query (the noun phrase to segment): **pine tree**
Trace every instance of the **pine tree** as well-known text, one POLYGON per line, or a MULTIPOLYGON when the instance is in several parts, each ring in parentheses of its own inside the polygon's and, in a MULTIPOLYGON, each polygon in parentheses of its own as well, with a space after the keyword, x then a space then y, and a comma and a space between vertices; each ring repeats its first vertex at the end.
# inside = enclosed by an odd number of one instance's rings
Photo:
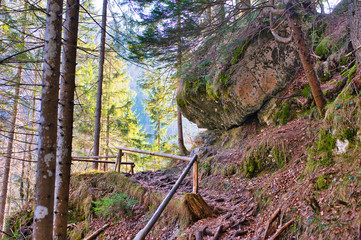
POLYGON ((68 0, 66 4, 66 17, 64 27, 64 43, 62 59, 62 66, 60 88, 60 95, 58 115, 59 115, 58 130, 57 140, 58 140, 56 173, 55 186, 54 221, 54 231, 53 236, 57 239, 67 239, 68 206, 71 163, 72 145, 74 99, 75 83, 76 55, 78 32, 79 10, 79 0, 68 0))
POLYGON ((35 195, 34 220, 33 225, 33 239, 52 239, 53 227, 54 188, 55 176, 56 158, 57 118, 58 96, 59 87, 60 65, 61 36, 62 28, 62 17, 63 4, 63 0, 48 0, 47 5, 47 11, 45 37, 43 75, 43 86, 41 99, 40 122, 39 132, 38 155, 36 174, 35 195))

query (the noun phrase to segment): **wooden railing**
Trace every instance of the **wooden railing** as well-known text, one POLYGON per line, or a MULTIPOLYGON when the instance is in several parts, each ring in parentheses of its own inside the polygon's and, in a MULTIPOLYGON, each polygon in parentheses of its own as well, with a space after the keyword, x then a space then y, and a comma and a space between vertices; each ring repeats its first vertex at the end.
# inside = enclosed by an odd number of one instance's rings
MULTIPOLYGON (((130 165, 130 171, 133 175, 134 173, 135 162, 124 162, 118 161, 119 157, 118 155, 111 155, 109 156, 74 156, 72 157, 72 161, 87 162, 94 162, 108 164, 115 164, 115 169, 113 170, 120 172, 120 166, 123 165, 127 166, 130 165), (116 161, 112 161, 102 160, 100 159, 110 159, 112 158, 116 159, 116 161)), ((128 172, 127 169, 126 172, 128 172)))
MULTIPOLYGON (((124 154, 123 152, 130 152, 144 154, 162 157, 167 158, 169 158, 182 161, 190 162, 194 159, 192 157, 182 156, 175 155, 149 151, 122 147, 116 147, 118 150, 116 167, 119 166, 117 167, 121 166, 117 163, 121 163, 121 159, 124 154)), ((193 193, 198 193, 198 163, 196 160, 193 165, 193 193)))
POLYGON ((198 158, 197 154, 192 157, 181 156, 169 154, 148 151, 142 150, 123 147, 117 147, 119 153, 115 156, 100 156, 78 157, 72 157, 73 161, 77 161, 94 162, 115 164, 114 170, 120 172, 120 165, 124 164, 127 165, 131 165, 131 170, 134 174, 134 168, 135 164, 132 162, 122 162, 123 152, 128 152, 144 154, 162 157, 174 159, 188 162, 188 164, 177 181, 172 188, 160 205, 149 221, 146 225, 136 236, 133 240, 144 240, 146 236, 150 231, 159 218, 163 211, 170 201, 184 179, 193 166, 193 193, 198 193, 198 163, 197 158, 198 158), (107 159, 109 158, 116 158, 116 162, 110 161, 102 161, 98 159, 107 159))

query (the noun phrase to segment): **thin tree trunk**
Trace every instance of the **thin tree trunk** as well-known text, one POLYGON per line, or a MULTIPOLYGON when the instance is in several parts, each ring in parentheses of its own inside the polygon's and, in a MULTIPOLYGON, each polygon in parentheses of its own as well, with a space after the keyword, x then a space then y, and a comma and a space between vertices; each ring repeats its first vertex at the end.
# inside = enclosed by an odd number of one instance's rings
POLYGON ((357 73, 353 81, 355 83, 355 87, 359 89, 361 88, 361 51, 360 46, 361 48, 361 2, 356 0, 353 0, 349 7, 351 13, 350 16, 351 17, 350 22, 350 32, 351 40, 354 50, 355 48, 355 53, 357 64, 357 73))
MULTIPOLYGON (((101 121, 102 95, 103 73, 104 69, 105 49, 106 29, 107 7, 107 0, 103 0, 102 22, 101 36, 100 51, 99 61, 98 82, 97 96, 96 109, 95 124, 94 143, 94 147, 93 152, 94 156, 98 156, 99 155, 100 139, 101 121)), ((93 169, 98 169, 98 163, 94 161, 93 165, 93 169)))
MULTIPOLYGON (((107 117, 106 132, 106 156, 110 155, 109 154, 110 136, 110 114, 109 110, 111 109, 108 109, 107 117)), ((107 163, 104 163, 104 167, 103 170, 106 171, 107 171, 108 165, 107 163)))
POLYGON ((286 12, 289 23, 293 33, 294 40, 298 49, 298 52, 301 59, 302 65, 304 69, 314 98, 319 111, 322 117, 324 114, 324 108, 326 104, 326 101, 322 92, 319 80, 318 80, 313 67, 313 62, 310 55, 308 46, 306 44, 300 24, 299 25, 298 15, 294 8, 292 1, 289 1, 286 6, 286 12))
MULTIPOLYGON (((355 0, 353 0, 350 6, 350 10, 351 14, 350 13, 351 18, 350 25, 350 31, 351 41, 354 49, 356 49, 361 46, 361 1, 355 0)), ((358 64, 358 68, 360 68, 361 66, 361 51, 359 48, 359 50, 355 52, 356 58, 358 64)))
MULTIPOLYGON (((182 115, 180 109, 180 108, 177 104, 177 120, 178 140, 178 144, 179 150, 181 155, 185 156, 189 154, 184 144, 183 132, 182 115)), ((180 78, 181 80, 182 60, 182 38, 180 30, 181 28, 181 18, 180 13, 178 16, 177 23, 179 30, 178 29, 179 34, 178 39, 177 60, 177 66, 178 84, 178 88, 180 88, 181 82, 180 78)), ((177 3, 179 9, 180 7, 180 0, 177 0, 177 3)))
POLYGON ((7 203, 6 216, 7 218, 10 214, 11 204, 12 201, 11 201, 13 186, 13 178, 14 180, 13 174, 10 174, 9 181, 9 191, 8 191, 9 193, 7 199, 7 203))
POLYGON ((57 135, 57 115, 59 86, 60 64, 62 21, 63 0, 48 0, 47 5, 47 11, 45 37, 43 75, 43 84, 41 100, 40 120, 39 131, 38 156, 35 181, 35 201, 33 231, 33 240, 52 239, 53 229, 54 190, 56 161, 57 135))
POLYGON ((177 118, 178 136, 178 142, 180 153, 181 155, 185 156, 189 154, 189 153, 186 148, 184 144, 183 129, 182 116, 181 111, 179 106, 177 106, 177 118))
POLYGON ((69 196, 69 189, 71 169, 72 138, 73 128, 74 97, 75 85, 76 61, 76 53, 78 33, 79 11, 79 0, 67 0, 66 9, 66 18, 64 26, 64 42, 62 58, 62 65, 60 87, 60 96, 58 114, 59 114, 58 131, 58 137, 57 160, 56 169, 54 215, 54 239, 65 240, 67 239, 68 206, 69 196))
MULTIPOLYGON (((10 172, 12 154, 13 148, 13 144, 15 135, 15 131, 17 116, 19 99, 20 91, 20 83, 22 75, 22 68, 23 67, 19 66, 17 75, 17 79, 15 92, 15 96, 13 110, 13 114, 11 119, 9 135, 7 148, 5 160, 4 170, 0 199, 0 228, 3 229, 5 214, 5 210, 7 198, 8 190, 8 184, 10 172)), ((1 236, 3 234, 0 234, 0 238, 1 236)))
MULTIPOLYGON (((32 158, 32 151, 29 151, 28 155, 28 159, 29 161, 27 165, 27 171, 26 182, 25 201, 26 203, 29 199, 30 195, 30 185, 32 162, 31 164, 32 158)), ((34 92, 33 97, 33 102, 32 107, 33 105, 32 114, 31 120, 32 122, 31 127, 35 126, 34 125, 35 117, 36 99, 36 92, 34 92)), ((29 150, 31 150, 32 143, 34 142, 34 134, 32 134, 30 138, 29 146, 29 150)))
MULTIPOLYGON (((25 203, 24 198, 25 195, 24 192, 24 188, 25 170, 25 162, 26 161, 22 161, 21 170, 20 180, 19 187, 19 193, 21 205, 22 207, 25 203)), ((23 159, 26 160, 27 156, 27 150, 29 146, 29 152, 30 150, 30 144, 27 143, 28 139, 28 135, 26 131, 28 130, 25 130, 25 145, 24 150, 23 159)), ((27 120, 29 123, 29 114, 27 114, 27 120)))

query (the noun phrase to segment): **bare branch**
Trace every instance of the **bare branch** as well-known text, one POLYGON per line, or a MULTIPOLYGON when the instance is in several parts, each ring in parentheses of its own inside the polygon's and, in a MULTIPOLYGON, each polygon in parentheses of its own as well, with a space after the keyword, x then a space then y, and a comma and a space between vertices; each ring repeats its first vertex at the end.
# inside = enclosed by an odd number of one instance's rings
POLYGON ((39 48, 44 47, 44 45, 40 45, 29 49, 27 49, 23 51, 21 51, 19 52, 4 58, 5 59, 0 60, 0 64, 1 64, 5 61, 9 59, 14 57, 23 53, 25 53, 29 51, 34 50, 39 48))
MULTIPOLYGON (((274 27, 273 18, 273 14, 278 15, 282 15, 286 12, 285 11, 284 9, 276 9, 273 7, 270 8, 270 29, 272 34, 276 40, 277 41, 282 43, 286 43, 286 44, 291 42, 293 37, 292 38, 292 33, 291 31, 290 36, 286 37, 282 37, 277 34, 274 27)), ((270 2, 271 6, 274 6, 274 0, 270 0, 270 2)))

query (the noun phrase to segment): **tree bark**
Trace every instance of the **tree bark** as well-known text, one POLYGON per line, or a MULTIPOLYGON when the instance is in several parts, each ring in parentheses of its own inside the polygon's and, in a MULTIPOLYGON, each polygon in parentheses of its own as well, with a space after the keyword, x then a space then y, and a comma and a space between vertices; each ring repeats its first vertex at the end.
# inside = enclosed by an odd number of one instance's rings
MULTIPOLYGON (((108 156, 109 156, 110 142, 110 109, 108 109, 106 123, 107 121, 106 130, 106 144, 105 155, 108 156)), ((104 172, 107 171, 108 167, 108 164, 106 163, 104 163, 103 170, 104 172)))
MULTIPOLYGON (((24 197, 25 196, 24 191, 25 170, 25 162, 26 161, 22 161, 21 170, 20 180, 19 187, 19 193, 21 205, 22 206, 25 204, 24 197)), ((27 143, 28 139, 27 129, 26 131, 25 129, 25 141, 24 139, 25 144, 23 158, 25 160, 27 157, 27 150, 29 146, 29 152, 31 149, 31 145, 27 143)), ((29 122, 29 113, 28 111, 27 118, 27 122, 29 122)))
MULTIPOLYGON (((29 161, 27 165, 26 184, 25 198, 25 202, 27 202, 29 200, 30 194, 30 182, 32 171, 32 162, 31 164, 32 158, 32 152, 33 151, 29 151, 28 156, 28 159, 29 161)), ((36 97, 37 95, 35 91, 33 94, 33 102, 32 106, 33 106, 32 110, 32 114, 31 121, 32 121, 31 125, 32 129, 34 127, 35 117, 36 99, 36 97)), ((31 147, 34 141, 34 134, 31 134, 29 145, 29 150, 30 150, 30 145, 31 147)))
MULTIPOLYGON (((3 229, 4 222, 7 197, 8 189, 8 184, 10 172, 12 153, 14 139, 15 135, 15 131, 17 116, 19 99, 20 91, 20 83, 22 75, 22 68, 23 67, 19 66, 17 74, 17 79, 15 92, 15 96, 13 110, 13 114, 11 119, 9 135, 7 148, 4 167, 4 172, 2 181, 2 185, 0 199, 0 228, 3 229)), ((1 232, 0 234, 0 238, 2 236, 1 232)))
MULTIPOLYGON (((102 95, 103 73, 104 69, 105 51, 106 28, 107 10, 107 0, 103 0, 102 21, 101 35, 100 52, 99 61, 98 82, 97 97, 96 110, 95 123, 94 144, 93 155, 98 157, 99 153, 100 137, 101 121, 102 95)), ((94 162, 93 165, 93 169, 98 169, 98 163, 94 162)))
POLYGON ((291 28, 293 33, 294 40, 298 49, 298 52, 310 86, 312 93, 321 116, 324 116, 324 108, 326 104, 326 101, 323 95, 321 88, 320 83, 314 71, 313 64, 310 54, 308 46, 306 44, 300 24, 299 25, 298 15, 294 8, 294 5, 292 1, 289 1, 286 6, 286 14, 291 28))
POLYGON ((182 117, 181 111, 179 106, 177 106, 177 117, 178 135, 178 142, 180 153, 183 156, 185 156, 189 154, 189 153, 186 148, 184 144, 183 130, 182 117))
POLYGON ((14 176, 13 174, 10 174, 9 181, 9 188, 8 192, 9 192, 7 199, 6 216, 4 217, 8 217, 10 215, 11 199, 10 199, 12 195, 13 188, 13 184, 14 176))
POLYGON ((79 0, 67 0, 66 9, 66 18, 64 26, 64 44, 62 58, 62 65, 60 87, 60 96, 58 114, 59 114, 58 129, 58 137, 57 160, 56 169, 54 215, 54 229, 53 233, 54 239, 65 240, 67 239, 68 206, 69 198, 69 190, 71 167, 72 139, 73 127, 74 98, 76 65, 76 54, 78 33, 79 11, 79 0))
POLYGON ((56 161, 57 135, 57 114, 58 102, 59 86, 60 64, 62 21, 63 0, 48 0, 47 5, 47 11, 45 37, 43 73, 43 84, 41 100, 40 120, 39 131, 38 156, 35 180, 35 201, 33 231, 33 240, 52 239, 53 227, 54 191, 56 161))
POLYGON ((361 2, 356 0, 353 0, 350 5, 349 7, 350 11, 350 32, 351 40, 355 53, 357 64, 357 73, 355 77, 353 79, 354 84, 355 82, 355 87, 359 89, 361 88, 361 35, 361 2))
MULTIPOLYGON (((178 140, 178 144, 180 153, 183 157, 189 154, 184 144, 183 132, 182 115, 180 109, 180 108, 177 104, 177 120, 178 140)), ((181 83, 182 60, 182 38, 180 30, 179 31, 178 43, 177 56, 177 65, 178 85, 178 91, 179 91, 181 83)), ((180 14, 178 16, 177 23, 179 30, 181 27, 181 18, 180 14)), ((180 0, 177 1, 178 8, 180 8, 180 0)))
MULTIPOLYGON (((350 29, 351 41, 354 49, 356 49, 361 46, 361 1, 355 0, 353 0, 349 8, 350 8, 351 14, 350 13, 351 18, 350 25, 350 29)), ((359 50, 355 52, 356 59, 358 64, 358 68, 360 68, 361 66, 361 50, 359 50)))

